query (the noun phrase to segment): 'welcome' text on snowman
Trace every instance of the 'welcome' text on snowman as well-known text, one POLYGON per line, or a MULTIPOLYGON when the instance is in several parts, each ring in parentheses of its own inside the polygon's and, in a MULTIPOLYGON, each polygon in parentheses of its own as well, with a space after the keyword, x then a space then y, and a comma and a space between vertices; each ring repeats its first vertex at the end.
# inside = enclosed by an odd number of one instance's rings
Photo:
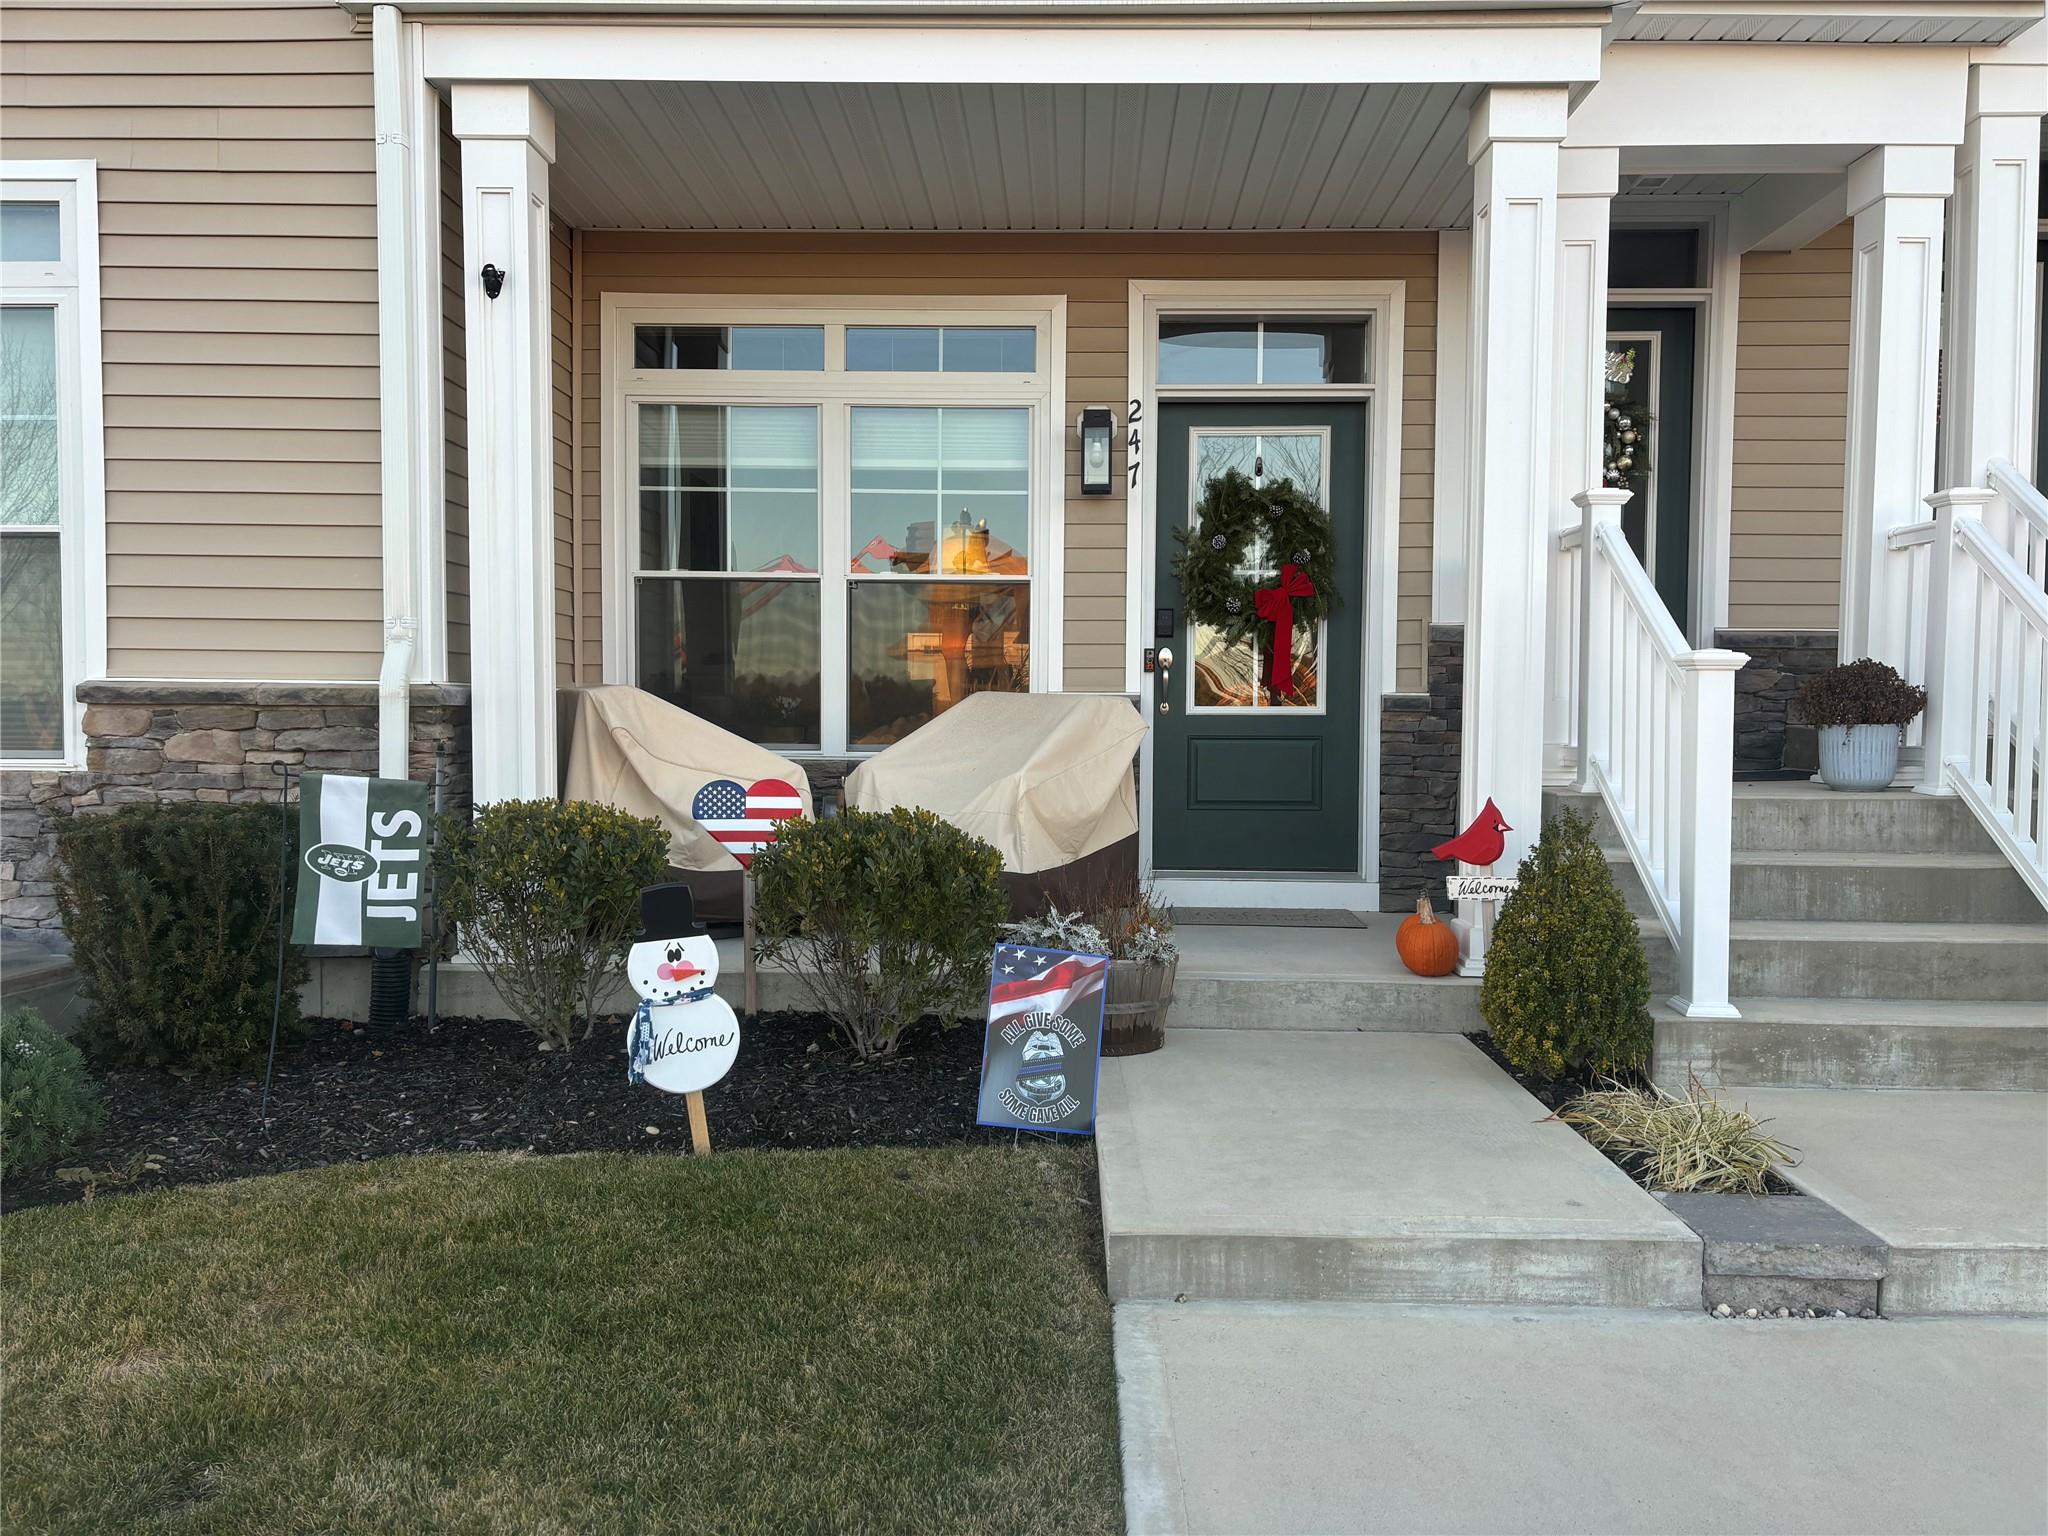
POLYGON ((697 1093, 721 1080, 733 1066, 740 1040, 739 1023, 731 1007, 714 993, 719 963, 714 941, 695 917, 689 887, 673 884, 647 888, 641 895, 641 923, 627 957, 627 978, 641 999, 628 1032, 629 1079, 674 1094, 697 1093))

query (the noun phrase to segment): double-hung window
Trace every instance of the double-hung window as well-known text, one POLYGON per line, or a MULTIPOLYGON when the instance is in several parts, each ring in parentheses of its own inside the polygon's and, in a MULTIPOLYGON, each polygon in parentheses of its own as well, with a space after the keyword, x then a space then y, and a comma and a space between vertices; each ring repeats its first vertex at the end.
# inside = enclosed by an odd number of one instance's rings
POLYGON ((1053 511, 1061 485, 1061 427, 1055 407, 1058 305, 1049 300, 1013 311, 912 308, 698 308, 640 302, 613 305, 606 331, 616 385, 608 403, 618 495, 608 494, 607 672, 752 740, 795 752, 868 752, 892 743, 975 691, 1029 691, 1046 666, 1035 637, 1051 611, 1050 589, 1033 593, 1051 558, 1053 511))
POLYGON ((87 570, 97 565, 102 488, 100 466, 96 196, 92 166, 67 162, 0 162, 0 761, 25 766, 84 763, 81 718, 75 698, 101 601, 87 570))

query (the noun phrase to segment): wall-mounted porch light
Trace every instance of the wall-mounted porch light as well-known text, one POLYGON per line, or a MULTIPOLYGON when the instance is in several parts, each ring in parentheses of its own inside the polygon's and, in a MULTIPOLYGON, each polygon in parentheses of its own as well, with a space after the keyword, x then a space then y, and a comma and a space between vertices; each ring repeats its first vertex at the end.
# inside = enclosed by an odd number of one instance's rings
POLYGON ((1115 422, 1113 410, 1103 407, 1083 408, 1078 423, 1081 451, 1081 490, 1084 495, 1108 495, 1111 489, 1112 438, 1115 422))

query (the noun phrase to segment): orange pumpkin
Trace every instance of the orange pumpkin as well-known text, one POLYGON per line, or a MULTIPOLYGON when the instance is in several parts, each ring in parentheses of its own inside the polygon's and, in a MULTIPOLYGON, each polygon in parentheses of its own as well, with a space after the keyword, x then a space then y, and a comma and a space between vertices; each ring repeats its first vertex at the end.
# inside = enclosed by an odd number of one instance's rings
POLYGON ((1459 944, 1452 928, 1436 919, 1429 897, 1418 896, 1415 914, 1405 919, 1395 934, 1397 951, 1404 964, 1414 973, 1426 977, 1442 977, 1450 974, 1456 969, 1459 959, 1459 944))

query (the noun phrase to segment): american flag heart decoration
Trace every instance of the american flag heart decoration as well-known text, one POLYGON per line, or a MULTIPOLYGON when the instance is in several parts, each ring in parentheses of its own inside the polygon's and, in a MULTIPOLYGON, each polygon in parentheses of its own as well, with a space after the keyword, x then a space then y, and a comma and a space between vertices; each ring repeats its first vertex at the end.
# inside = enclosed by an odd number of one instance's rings
POLYGON ((794 786, 781 779, 762 779, 747 787, 729 778, 710 781, 696 793, 692 803, 692 818, 726 848, 743 868, 750 866, 753 855, 775 839, 782 821, 803 815, 803 803, 794 786))

